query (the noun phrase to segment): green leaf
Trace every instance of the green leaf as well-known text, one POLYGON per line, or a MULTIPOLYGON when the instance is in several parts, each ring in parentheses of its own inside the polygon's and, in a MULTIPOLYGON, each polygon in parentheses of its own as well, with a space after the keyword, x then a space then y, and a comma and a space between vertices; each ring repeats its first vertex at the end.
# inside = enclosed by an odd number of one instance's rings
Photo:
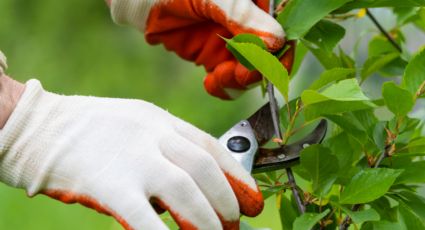
POLYGON ((398 117, 407 115, 413 108, 415 103, 414 100, 413 96, 409 91, 402 88, 398 86, 393 82, 387 82, 383 84, 382 94, 386 104, 389 110, 394 113, 398 117))
POLYGON ((346 54, 342 48, 340 46, 339 49, 339 58, 342 65, 342 67, 347 68, 351 68, 351 69, 355 68, 355 62, 353 58, 346 54))
POLYGON ((366 8, 390 7, 412 7, 425 6, 425 0, 405 0, 401 1, 393 0, 356 0, 348 3, 342 7, 341 6, 340 11, 348 11, 353 9, 366 8))
POLYGON ((354 211, 344 206, 339 204, 336 202, 331 201, 331 204, 336 207, 342 209, 352 220, 355 224, 361 224, 365 222, 372 221, 377 221, 381 220, 380 216, 378 212, 372 208, 366 209, 367 210, 354 211))
POLYGON ((267 48, 263 40, 259 38, 259 37, 252 34, 239 34, 235 36, 230 40, 232 40, 239 43, 251 43, 256 45, 264 49, 265 50, 267 50, 267 48))
POLYGON ((394 8, 393 11, 397 16, 397 22, 398 26, 402 26, 409 22, 410 22, 416 18, 419 10, 419 8, 415 7, 404 7, 402 8, 394 8))
POLYGON ((239 34, 229 40, 230 39, 223 38, 227 43, 226 47, 234 56, 239 62, 250 70, 252 71, 255 70, 255 67, 229 43, 230 41, 236 43, 249 43, 254 44, 266 50, 267 49, 265 43, 258 37, 254 35, 250 34, 239 34))
POLYGON ((425 229, 425 199, 418 195, 413 192, 404 190, 406 191, 397 192, 399 193, 391 196, 399 202, 399 210, 402 217, 404 223, 407 229, 425 229))
POLYGON ((301 97, 304 104, 304 114, 307 120, 311 120, 323 115, 330 114, 338 114, 346 112, 365 109, 374 107, 374 104, 370 102, 369 98, 365 96, 362 92, 360 87, 356 79, 347 79, 332 85, 323 91, 319 92, 311 90, 306 90, 303 92, 301 97))
MULTIPOLYGON (((369 100, 369 98, 364 95, 359 85, 358 84, 357 79, 347 79, 334 84, 329 87, 321 92, 321 96, 322 95, 326 98, 339 101, 358 101, 369 100)), ((321 102, 322 99, 317 100, 321 102)), ((307 105, 309 103, 303 102, 307 105)))
POLYGON ((293 230, 311 230, 317 222, 318 222, 326 216, 330 211, 329 209, 319 214, 317 213, 305 213, 299 217, 295 220, 293 230))
POLYGON ((379 35, 374 37, 369 41, 368 48, 368 55, 371 57, 373 57, 386 54, 399 52, 398 51, 391 43, 390 43, 386 37, 382 35, 379 35))
POLYGON ((287 71, 277 58, 257 45, 250 43, 239 43, 232 40, 225 39, 228 45, 234 49, 238 53, 248 62, 254 67, 278 89, 287 101, 288 95, 289 77, 287 71))
POLYGON ((331 154, 330 149, 320 146, 322 145, 312 145, 302 151, 300 160, 301 164, 310 175, 312 179, 313 185, 313 193, 321 197, 326 196, 329 192, 338 175, 339 168, 338 163, 338 158, 331 154))
POLYGON ((374 126, 373 135, 373 139, 376 145, 380 151, 381 152, 385 151, 385 142, 387 135, 385 130, 386 126, 386 122, 379 122, 374 126))
POLYGON ((425 8, 423 7, 421 8, 420 8, 417 15, 418 17, 414 20, 414 24, 416 27, 424 32, 425 32, 425 8))
POLYGON ((382 77, 394 77, 403 76, 403 74, 407 65, 407 62, 400 57, 398 57, 380 69, 378 72, 382 77))
POLYGON ((298 42, 295 52, 295 56, 293 65, 291 73, 290 72, 291 77, 296 75, 298 72, 301 66, 302 62, 303 62, 308 51, 307 47, 302 43, 300 42, 298 42))
POLYGON ((348 134, 357 140, 359 143, 364 144, 367 140, 368 138, 366 130, 361 126, 358 121, 348 114, 345 114, 341 116, 335 115, 325 115, 325 117, 332 121, 332 122, 336 124, 341 128, 348 134))
POLYGON ((345 35, 345 29, 341 26, 337 24, 327 20, 320 20, 317 24, 313 26, 304 38, 327 52, 332 52, 335 47, 338 43, 345 35))
MULTIPOLYGON (((374 104, 368 101, 338 101, 330 100, 328 101, 324 101, 317 103, 312 104, 304 108, 304 115, 306 120, 309 121, 328 114, 338 114, 350 111, 361 110, 374 107, 374 104)), ((305 98, 310 98, 308 97, 316 95, 311 95, 305 94, 305 98)))
POLYGON ((259 173, 252 176, 256 179, 254 180, 256 180, 260 182, 262 182, 269 185, 273 184, 273 181, 264 173, 259 173))
POLYGON ((327 70, 321 74, 319 78, 310 85, 309 89, 314 90, 318 90, 332 82, 346 79, 351 77, 356 73, 356 69, 340 68, 332 68, 334 69, 327 70))
POLYGON ((355 141, 351 138, 350 138, 346 132, 342 132, 330 138, 325 140, 323 144, 327 147, 330 148, 335 155, 338 159, 338 163, 340 170, 338 174, 339 178, 342 178, 344 182, 350 180, 357 172, 357 171, 353 174, 350 173, 351 169, 355 163, 359 160, 362 154, 362 150, 360 145, 355 141))
POLYGON ((291 201, 286 195, 282 194, 281 202, 280 207, 279 214, 280 212, 280 218, 283 230, 292 230, 295 219, 299 216, 299 211, 298 213, 297 207, 295 207, 291 201))
POLYGON ((379 213, 380 217, 381 220, 385 220, 389 221, 394 222, 398 221, 398 208, 397 206, 393 207, 392 206, 388 198, 384 196, 385 197, 382 197, 369 204, 369 205, 379 213))
POLYGON ((378 71, 396 59, 400 56, 400 53, 390 53, 388 54, 384 54, 382 55, 369 57, 364 64, 361 73, 362 82, 363 81, 365 80, 374 73, 378 71))
POLYGON ((425 161, 420 161, 416 162, 413 162, 406 167, 403 168, 404 170, 402 174, 398 177, 395 183, 396 184, 408 184, 415 183, 420 184, 425 183, 425 161))
POLYGON ((384 195, 389 189, 396 179, 402 172, 402 170, 396 170, 384 168, 377 168, 375 169, 367 169, 360 172, 352 178, 351 182, 347 185, 341 194, 340 203, 345 204, 358 204, 367 203, 375 200, 384 195))
POLYGON ((340 115, 323 115, 339 126, 343 130, 353 138, 357 141, 357 143, 361 148, 366 149, 370 153, 376 152, 379 148, 374 140, 374 130, 377 125, 378 121, 374 115, 373 109, 364 109, 351 112, 347 112, 340 115))
MULTIPOLYGON (((392 53, 398 53, 399 51, 390 43, 386 37, 382 35, 378 35, 373 38, 369 43, 368 48, 368 53, 369 57, 377 57, 392 53)), ((407 62, 400 57, 398 57, 393 60, 378 70, 378 72, 381 76, 385 77, 402 76, 406 67, 407 62)), ((397 38, 395 39, 398 44, 403 44, 403 35, 400 30, 396 30, 391 33, 397 38)))
MULTIPOLYGON (((337 125, 347 134, 355 141, 355 145, 364 150, 365 148, 370 153, 374 153, 379 151, 379 147, 374 140, 374 129, 377 124, 377 120, 376 122, 372 110, 359 110, 357 111, 349 112, 338 115, 322 115, 337 125)), ((357 149, 352 146, 352 143, 351 148, 353 149, 357 149)), ((358 158, 352 160, 358 160, 358 158)), ((360 156, 356 154, 357 157, 360 156)), ((339 153, 334 151, 332 152, 339 153)))
MULTIPOLYGON (((251 71, 254 71, 255 69, 255 67, 241 54, 232 46, 228 44, 227 43, 226 47, 240 63, 244 66, 251 71)), ((236 42, 235 44, 237 44, 236 42)))
POLYGON ((349 216, 350 216, 354 223, 359 224, 360 224, 367 221, 379 221, 380 219, 380 217, 376 210, 372 209, 373 208, 360 211, 352 211, 349 209, 343 206, 340 206, 343 211, 349 216))
POLYGON ((302 39, 302 44, 309 49, 312 53, 317 59, 326 69, 330 69, 338 67, 343 67, 343 65, 341 62, 340 58, 333 52, 328 52, 325 50, 318 47, 313 43, 304 39, 302 39))
POLYGON ((398 222, 392 223, 394 222, 384 221, 379 221, 375 222, 370 222, 363 224, 361 230, 406 230, 402 223, 398 222))
POLYGON ((425 49, 415 55, 412 60, 411 60, 407 66, 403 77, 402 84, 402 85, 414 95, 416 95, 418 91, 421 87, 423 87, 425 80, 425 49))
POLYGON ((368 110, 364 110, 352 112, 353 116, 357 119, 364 128, 366 130, 368 130, 371 135, 375 126, 379 121, 375 115, 374 112, 376 112, 372 109, 366 109, 368 110))
POLYGON ((278 15, 277 19, 283 27, 289 40, 299 39, 307 33, 313 25, 314 25, 325 16, 334 10, 338 8, 351 0, 329 0, 325 1, 307 0, 293 0, 289 1, 282 13, 278 15))
POLYGON ((421 137, 416 139, 415 139, 409 142, 407 146, 405 147, 407 148, 409 153, 425 153, 425 137, 421 137))

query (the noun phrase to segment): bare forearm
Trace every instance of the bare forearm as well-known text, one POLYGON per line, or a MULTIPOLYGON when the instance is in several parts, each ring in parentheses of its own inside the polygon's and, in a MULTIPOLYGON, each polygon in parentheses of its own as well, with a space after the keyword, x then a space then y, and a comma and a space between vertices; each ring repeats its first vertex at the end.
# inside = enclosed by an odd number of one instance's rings
POLYGON ((25 87, 25 85, 12 79, 4 74, 0 73, 0 129, 2 129, 6 123, 11 114, 15 108, 20 98, 24 91, 25 87))

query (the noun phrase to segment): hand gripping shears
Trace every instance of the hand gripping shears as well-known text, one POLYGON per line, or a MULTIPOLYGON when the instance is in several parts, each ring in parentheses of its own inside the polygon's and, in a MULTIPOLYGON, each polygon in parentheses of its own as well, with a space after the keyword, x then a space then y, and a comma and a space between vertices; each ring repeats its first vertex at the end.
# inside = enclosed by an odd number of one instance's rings
POLYGON ((250 173, 256 173, 293 167, 299 160, 301 151, 310 145, 321 143, 326 134, 327 128, 327 121, 322 119, 315 129, 307 136, 291 144, 272 149, 262 148, 262 146, 272 139, 274 132, 273 122, 271 116, 270 104, 268 102, 247 119, 240 121, 219 138, 219 141, 240 164, 250 173))

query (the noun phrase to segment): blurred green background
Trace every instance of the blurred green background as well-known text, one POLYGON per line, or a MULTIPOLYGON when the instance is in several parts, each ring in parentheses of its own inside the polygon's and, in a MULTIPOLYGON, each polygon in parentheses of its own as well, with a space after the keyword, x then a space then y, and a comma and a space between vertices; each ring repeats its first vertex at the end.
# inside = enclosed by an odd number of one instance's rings
MULTIPOLYGON (((150 101, 212 134, 218 136, 240 119, 251 113, 263 103, 258 99, 261 92, 257 89, 247 93, 236 101, 224 102, 210 96, 204 91, 202 82, 205 73, 202 67, 197 67, 178 58, 175 54, 167 52, 161 45, 153 47, 146 44, 142 34, 134 29, 115 25, 110 18, 109 11, 102 0, 91 1, 83 0, 62 1, 52 0, 35 1, 17 0, 1 0, 0 5, 0 48, 8 58, 8 74, 14 78, 24 82, 31 78, 38 78, 47 90, 64 94, 77 94, 110 97, 136 98, 150 101)), ((26 196, 24 191, 10 188, 0 183, 0 229, 27 230, 43 230, 60 229, 64 230, 121 229, 112 219, 78 205, 66 205, 41 195, 31 199, 26 196)), ((269 200, 266 210, 261 217, 248 221, 255 226, 279 229, 279 219, 273 200, 269 200)))

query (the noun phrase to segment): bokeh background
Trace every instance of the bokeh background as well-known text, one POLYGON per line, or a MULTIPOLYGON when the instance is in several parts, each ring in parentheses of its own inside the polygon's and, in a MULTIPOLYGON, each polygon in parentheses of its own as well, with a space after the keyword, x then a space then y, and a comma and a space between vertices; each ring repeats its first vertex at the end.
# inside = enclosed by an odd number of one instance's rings
MULTIPOLYGON (((202 84, 205 73, 203 69, 180 59, 174 54, 166 51, 162 46, 149 46, 145 42, 142 34, 134 29, 115 25, 110 18, 109 11, 102 0, 89 1, 85 0, 60 1, 54 0, 32 1, 22 0, 0 0, 0 49, 8 56, 9 75, 23 82, 33 78, 39 79, 47 90, 63 94, 77 94, 107 97, 136 98, 150 101, 177 116, 218 137, 236 122, 254 112, 264 101, 258 88, 248 92, 235 101, 225 102, 207 95, 202 84)), ((29 199, 23 190, 14 189, 0 183, 0 229, 27 230, 87 230, 98 229, 115 230, 123 229, 110 218, 78 205, 66 205, 43 196, 39 196, 29 199)), ((344 26, 350 30, 343 42, 343 48, 349 51, 356 42, 376 34, 376 30, 367 19, 347 21, 344 26), (363 31, 372 31, 360 38, 363 31)), ((293 95, 299 95, 300 90, 306 86, 310 80, 318 76, 323 68, 309 55, 291 88, 293 95)), ((276 230, 281 229, 275 201, 272 197, 266 204, 266 209, 260 217, 253 219, 244 219, 252 225, 258 227, 266 227, 276 230)), ((406 28, 413 34, 410 49, 415 50, 421 44, 425 44, 425 37, 412 29, 406 28)), ((388 11, 374 11, 380 16, 385 17, 384 26, 394 25, 394 19, 388 11)), ((367 55, 366 43, 361 45, 356 59, 363 61, 367 55)), ((163 218, 174 229, 171 219, 166 214, 163 218)), ((376 89, 372 87, 369 92, 376 95, 376 89)), ((371 85, 378 78, 371 78, 371 85)), ((425 113, 419 111, 422 117, 425 113)))

